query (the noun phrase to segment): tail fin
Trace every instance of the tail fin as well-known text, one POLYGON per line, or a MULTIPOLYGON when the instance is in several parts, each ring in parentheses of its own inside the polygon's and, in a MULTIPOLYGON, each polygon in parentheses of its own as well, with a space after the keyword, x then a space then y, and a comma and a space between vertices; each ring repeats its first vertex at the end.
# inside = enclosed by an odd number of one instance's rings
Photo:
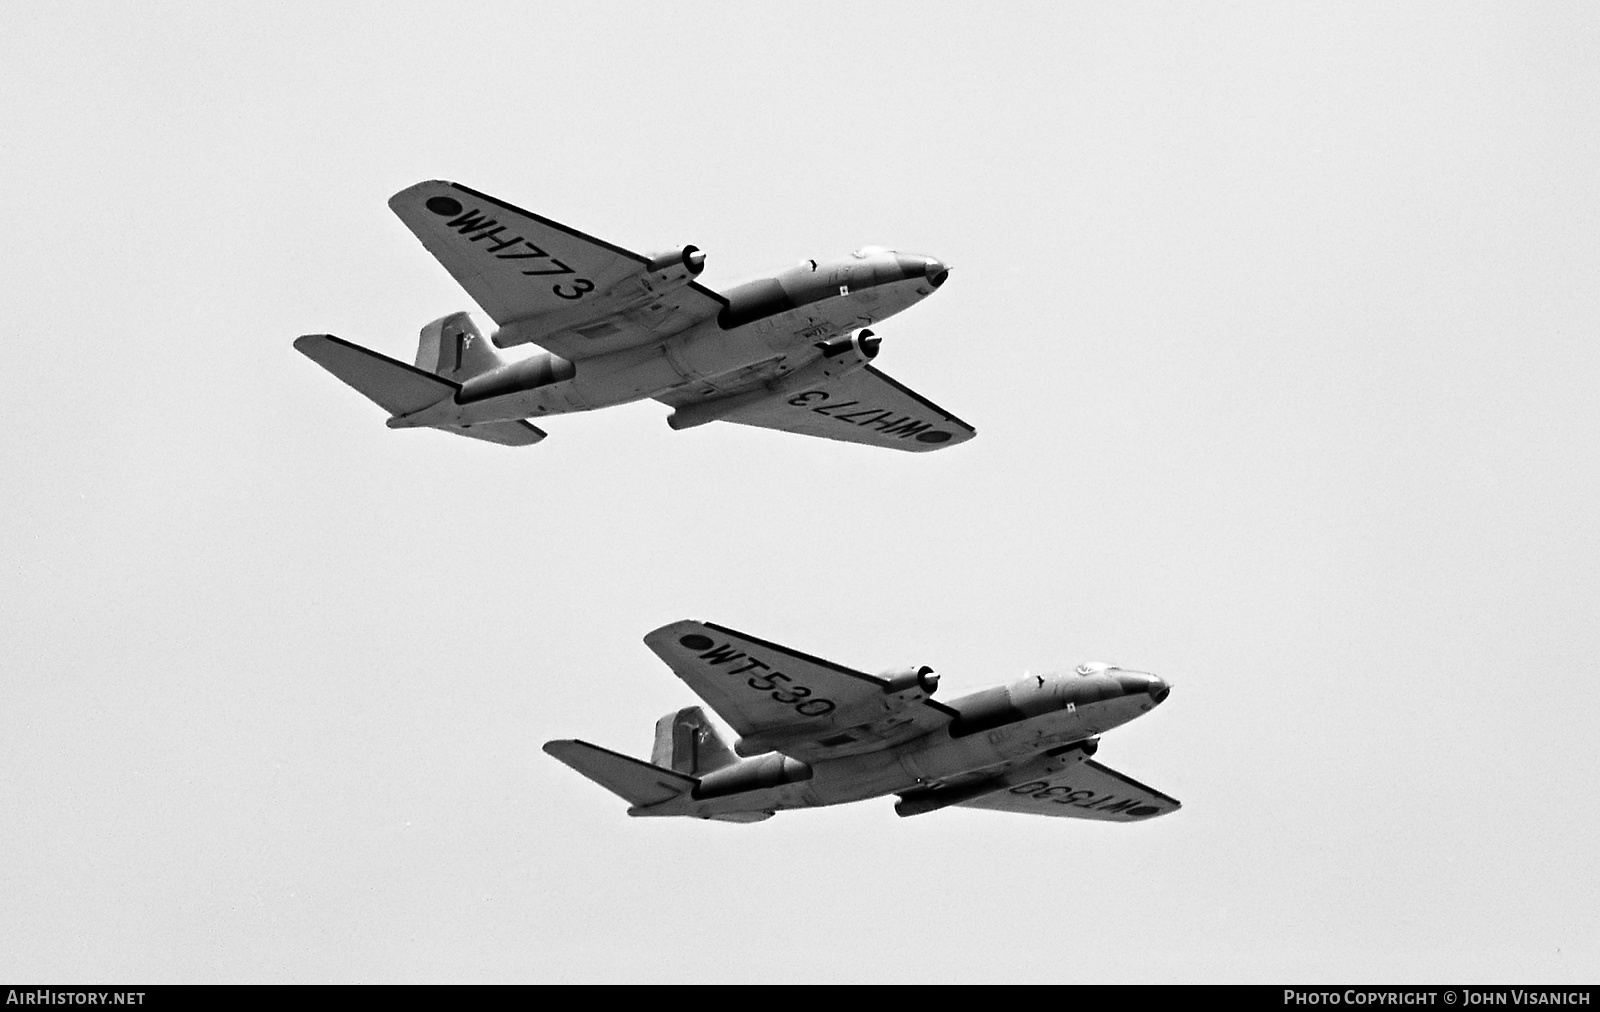
POLYGON ((417 367, 459 384, 500 367, 504 362, 492 345, 480 332, 468 312, 458 312, 431 322, 421 330, 416 361, 417 367))
POLYGON ((657 721, 652 761, 655 765, 693 776, 699 777, 737 762, 737 756, 732 752, 699 706, 691 706, 668 714, 657 721))
POLYGON ((628 801, 635 808, 647 807, 677 798, 691 791, 698 782, 696 778, 648 763, 578 740, 556 740, 545 743, 544 751, 588 778, 628 801))

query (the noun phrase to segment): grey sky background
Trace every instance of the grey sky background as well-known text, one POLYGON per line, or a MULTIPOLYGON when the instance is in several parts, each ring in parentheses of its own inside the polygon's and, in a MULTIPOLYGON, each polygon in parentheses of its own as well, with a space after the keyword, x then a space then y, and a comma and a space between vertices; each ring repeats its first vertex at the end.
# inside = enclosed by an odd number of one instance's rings
POLYGON ((1600 973, 1597 775, 1597 322, 1600 16, 1590 4, 1100 6, 489 4, 409 5, 9 5, 3 14, 0 284, 10 347, 0 439, 0 633, 6 648, 0 751, 0 978, 40 981, 1593 981, 1600 973), (673 434, 656 403, 548 420, 549 440, 525 451, 382 427, 382 412, 290 349, 296 334, 328 331, 409 361, 422 323, 472 303, 384 206, 389 194, 423 178, 453 178, 635 250, 700 244, 712 286, 874 242, 947 259, 953 276, 933 298, 883 325, 882 369, 977 426, 978 440, 945 453, 909 456, 725 424, 673 434), (573 736, 647 756, 654 718, 694 699, 639 640, 652 627, 684 617, 716 621, 866 670, 927 662, 949 695, 1094 658, 1159 672, 1176 686, 1162 709, 1105 737, 1099 759, 1184 801, 1182 812, 1143 826, 1099 825, 957 809, 901 821, 888 801, 782 815, 756 827, 627 819, 622 802, 539 752, 543 740, 573 736))

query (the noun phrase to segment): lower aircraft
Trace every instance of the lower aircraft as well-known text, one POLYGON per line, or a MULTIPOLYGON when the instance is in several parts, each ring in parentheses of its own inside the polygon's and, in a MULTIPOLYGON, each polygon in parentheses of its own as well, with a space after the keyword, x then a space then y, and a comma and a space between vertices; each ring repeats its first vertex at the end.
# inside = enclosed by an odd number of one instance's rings
POLYGON ((698 282, 706 255, 693 245, 657 254, 638 254, 456 183, 428 180, 393 195, 389 206, 494 322, 482 327, 466 312, 452 313, 423 327, 414 366, 327 334, 301 336, 294 347, 387 411, 390 428, 429 428, 505 445, 531 445, 547 436, 531 419, 654 398, 673 408, 668 424, 679 430, 719 420, 902 450, 925 451, 956 445, 975 436, 974 428, 872 367, 882 342, 868 327, 923 300, 945 283, 950 269, 938 259, 869 246, 831 260, 806 259, 792 268, 718 292, 698 282), (517 359, 496 350, 532 344, 546 350, 517 359))
POLYGON ((730 747, 698 706, 681 709, 659 719, 650 763, 579 740, 549 741, 544 751, 626 800, 631 816, 681 816, 733 822, 757 822, 781 810, 834 805, 897 793, 896 813, 906 817, 951 806, 1115 822, 1141 821, 1176 811, 1180 802, 1091 760, 1100 734, 1152 710, 1167 698, 1171 687, 1157 676, 1102 664, 1082 665, 1070 676, 1033 676, 941 703, 931 699, 940 679, 925 665, 868 675, 715 624, 683 620, 647 634, 645 643, 739 734, 730 747))

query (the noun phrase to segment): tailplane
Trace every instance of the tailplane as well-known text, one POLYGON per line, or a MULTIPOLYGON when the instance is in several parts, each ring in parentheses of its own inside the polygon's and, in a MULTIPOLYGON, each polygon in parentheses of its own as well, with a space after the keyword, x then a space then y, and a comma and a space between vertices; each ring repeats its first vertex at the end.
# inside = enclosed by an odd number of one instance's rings
POLYGON ((697 778, 655 765, 578 740, 554 740, 543 745, 544 751, 598 784, 626 800, 636 809, 654 806, 690 793, 698 782, 697 778))
POLYGON ((305 335, 295 340, 294 347, 350 386, 395 416, 411 414, 454 396, 460 385, 331 335, 305 335))
POLYGON ((521 446, 534 444, 546 438, 546 432, 524 420, 503 420, 471 424, 430 423, 427 419, 407 419, 425 409, 454 398, 462 385, 452 377, 469 378, 486 360, 485 353, 498 365, 498 356, 480 336, 467 341, 463 324, 475 336, 478 332, 464 313, 443 318, 424 328, 418 357, 419 365, 426 360, 432 332, 433 365, 452 369, 448 375, 435 373, 393 359, 331 335, 306 335, 294 340, 295 348, 391 414, 390 428, 426 427, 503 445, 521 446))

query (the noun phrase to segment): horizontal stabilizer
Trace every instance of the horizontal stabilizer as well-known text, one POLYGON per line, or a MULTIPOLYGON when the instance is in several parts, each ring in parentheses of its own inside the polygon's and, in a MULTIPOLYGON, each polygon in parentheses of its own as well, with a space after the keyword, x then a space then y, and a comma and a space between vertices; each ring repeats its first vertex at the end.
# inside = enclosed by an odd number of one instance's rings
POLYGON ((306 335, 294 340, 295 348, 347 384, 382 407, 392 415, 406 415, 420 410, 454 395, 459 387, 430 373, 330 335, 306 335))
POLYGON ((528 422, 520 420, 509 420, 474 424, 469 426, 438 426, 438 430, 507 446, 524 446, 536 444, 546 438, 546 432, 528 422))
POLYGON ((578 740, 552 740, 543 746, 545 752, 639 808, 646 807, 676 798, 692 790, 699 781, 694 778, 578 740))

